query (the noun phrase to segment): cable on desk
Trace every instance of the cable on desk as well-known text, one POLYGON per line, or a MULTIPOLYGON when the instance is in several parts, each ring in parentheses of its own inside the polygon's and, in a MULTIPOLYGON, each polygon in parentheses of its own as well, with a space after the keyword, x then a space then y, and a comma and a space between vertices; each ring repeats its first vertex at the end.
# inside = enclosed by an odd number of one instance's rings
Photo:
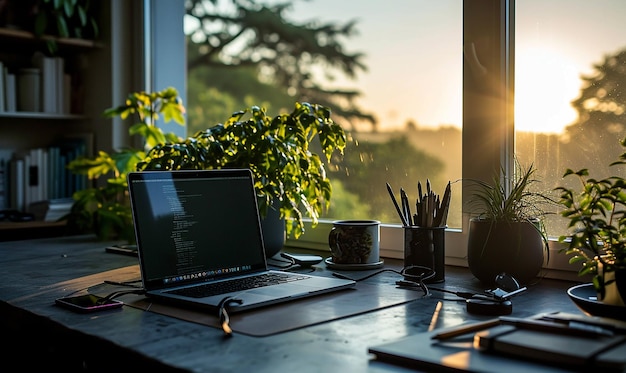
POLYGON ((285 260, 273 258, 268 258, 268 264, 278 269, 285 270, 285 271, 290 269, 296 266, 295 260, 285 260), (285 263, 289 263, 286 265, 282 265, 271 263, 269 263, 269 261, 276 262, 285 263))
POLYGON ((228 306, 233 303, 242 304, 244 300, 230 296, 226 296, 219 302, 218 307, 218 316, 220 320, 220 323, 226 337, 232 337, 232 330, 230 327, 230 319, 227 310, 228 306))
POLYGON ((428 267, 411 265, 405 267, 400 271, 392 269, 386 268, 360 278, 354 279, 339 273, 333 272, 333 276, 340 278, 356 281, 362 281, 382 273, 385 272, 392 272, 400 275, 405 278, 409 278, 411 280, 402 280, 396 281, 396 285, 403 287, 420 288, 423 292, 425 296, 430 296, 430 292, 424 281, 434 277, 435 271, 428 267), (410 273, 411 271, 416 269, 421 271, 418 274, 410 273))
POLYGON ((130 294, 143 294, 145 293, 145 289, 141 288, 143 289, 124 290, 120 291, 116 291, 111 293, 99 300, 99 302, 104 303, 105 303, 109 300, 111 300, 120 296, 130 294))
MULTIPOLYGON (((296 263, 297 262, 293 259, 289 260, 284 260, 273 258, 268 258, 268 265, 277 269, 284 271, 290 271, 291 269, 298 268, 305 268, 306 270, 306 267, 302 267, 301 265, 296 263), (286 265, 282 266, 274 263, 270 263, 270 261, 277 262, 288 263, 288 265, 286 265)), ((308 272, 313 272, 316 270, 313 268, 308 268, 308 271, 298 271, 303 273, 308 272)))

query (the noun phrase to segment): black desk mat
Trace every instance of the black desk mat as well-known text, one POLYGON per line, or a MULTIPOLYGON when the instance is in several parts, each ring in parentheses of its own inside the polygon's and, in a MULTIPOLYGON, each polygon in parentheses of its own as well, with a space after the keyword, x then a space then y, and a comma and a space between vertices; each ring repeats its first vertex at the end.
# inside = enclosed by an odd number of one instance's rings
MULTIPOLYGON (((303 299, 298 299, 285 303, 237 313, 230 315, 231 327, 235 332, 257 337, 263 337, 378 310, 406 303, 423 297, 423 293, 419 291, 397 288, 394 283, 400 276, 388 272, 377 275, 384 279, 373 284, 366 281, 358 282, 354 288, 303 299)), ((207 310, 190 308, 156 302, 141 295, 128 294, 118 297, 127 306, 221 329, 217 315, 207 310)), ((64 286, 70 287, 91 284, 99 280, 127 281, 139 278, 139 267, 135 265, 65 282, 64 286)), ((116 291, 129 289, 99 282, 100 284, 88 287, 88 292, 104 296, 116 291)), ((361 278, 366 272, 360 275, 352 272, 350 277, 361 278)))
MULTIPOLYGON (((423 292, 396 288, 392 285, 373 285, 365 283, 357 283, 355 288, 293 301, 230 315, 230 325, 234 332, 257 337, 267 336, 335 320, 402 304, 422 297, 423 292)), ((217 316, 205 310, 188 309, 161 303, 156 303, 144 297, 138 300, 136 296, 133 300, 123 300, 129 306, 221 329, 217 316)))

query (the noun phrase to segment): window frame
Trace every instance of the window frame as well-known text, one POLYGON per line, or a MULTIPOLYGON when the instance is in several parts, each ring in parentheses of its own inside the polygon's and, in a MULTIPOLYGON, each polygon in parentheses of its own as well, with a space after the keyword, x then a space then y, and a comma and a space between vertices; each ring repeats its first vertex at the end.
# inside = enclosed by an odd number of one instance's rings
MULTIPOLYGON (((491 181, 495 172, 503 171, 509 175, 514 169, 514 93, 515 55, 515 0, 472 0, 463 2, 463 79, 462 174, 464 180, 473 179, 491 181)), ((462 229, 446 229, 446 265, 467 266, 467 247, 469 219, 473 214, 468 203, 467 184, 462 181, 462 229)), ((306 231, 298 240, 287 239, 286 247, 313 249, 328 252, 327 234, 332 226, 331 220, 321 220, 314 229, 309 218, 306 225, 306 231)), ((380 249, 381 257, 403 259, 403 232, 400 224, 381 224, 380 249)), ((567 256, 558 253, 562 245, 551 239, 548 265, 544 268, 543 275, 547 277, 571 280, 576 280, 576 270, 568 263, 567 256)))

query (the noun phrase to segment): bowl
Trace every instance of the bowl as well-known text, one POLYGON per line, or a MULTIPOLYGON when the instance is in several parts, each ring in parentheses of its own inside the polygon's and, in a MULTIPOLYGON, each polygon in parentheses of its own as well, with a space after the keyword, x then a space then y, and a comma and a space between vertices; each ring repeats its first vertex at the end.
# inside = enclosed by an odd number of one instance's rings
POLYGON ((591 283, 574 286, 568 289, 567 293, 571 300, 576 304, 579 309, 588 315, 592 316, 605 317, 626 321, 626 307, 608 304, 602 302, 597 300, 597 292, 591 283))

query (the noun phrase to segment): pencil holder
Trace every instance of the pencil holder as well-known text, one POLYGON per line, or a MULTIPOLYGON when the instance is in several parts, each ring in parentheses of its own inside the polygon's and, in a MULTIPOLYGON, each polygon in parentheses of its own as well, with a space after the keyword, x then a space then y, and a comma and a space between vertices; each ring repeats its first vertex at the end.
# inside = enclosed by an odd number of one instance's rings
POLYGON ((439 227, 428 227, 412 226, 410 227, 404 227, 404 266, 420 266, 429 268, 435 270, 435 275, 423 282, 427 283, 439 283, 445 281, 445 226, 439 227))

